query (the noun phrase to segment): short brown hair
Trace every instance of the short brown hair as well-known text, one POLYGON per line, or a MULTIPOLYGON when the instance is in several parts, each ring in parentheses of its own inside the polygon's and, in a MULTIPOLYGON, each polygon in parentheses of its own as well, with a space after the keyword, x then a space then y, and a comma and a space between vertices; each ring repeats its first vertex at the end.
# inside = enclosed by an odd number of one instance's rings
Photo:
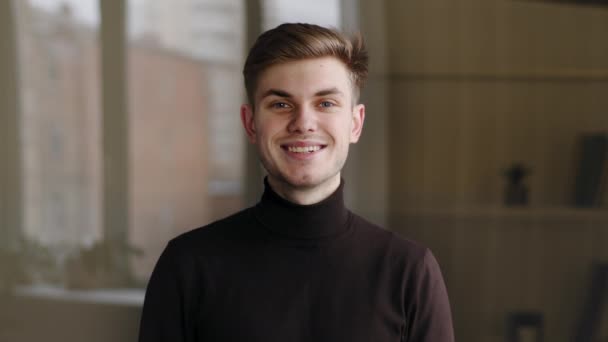
POLYGON ((350 73, 353 87, 353 100, 356 101, 362 88, 368 72, 368 55, 361 35, 357 33, 350 38, 339 31, 311 24, 297 23, 287 23, 265 32, 260 35, 250 50, 244 66, 243 72, 248 99, 250 103, 254 104, 254 95, 259 75, 270 66, 281 63, 298 60, 326 57, 334 57, 342 61, 350 73))

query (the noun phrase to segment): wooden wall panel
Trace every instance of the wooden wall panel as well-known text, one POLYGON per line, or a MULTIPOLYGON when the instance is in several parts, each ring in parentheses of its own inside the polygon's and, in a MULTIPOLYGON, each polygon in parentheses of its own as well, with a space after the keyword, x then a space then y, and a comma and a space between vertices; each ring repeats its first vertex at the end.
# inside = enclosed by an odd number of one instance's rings
POLYGON ((530 189, 530 204, 535 207, 557 207, 571 205, 578 162, 578 138, 581 134, 601 131, 608 132, 608 96, 600 95, 608 93, 608 80, 594 84, 575 82, 506 82, 394 79, 391 88, 390 148, 391 180, 397 202, 409 206, 428 206, 502 204, 506 181, 502 173, 513 163, 521 162, 533 170, 526 181, 530 189))
POLYGON ((591 8, 516 1, 445 0, 419 1, 387 1, 388 78, 390 82, 389 155, 390 164, 391 202, 409 205, 438 207, 454 205, 501 204, 505 182, 501 174, 511 163, 521 161, 534 169, 528 179, 533 207, 551 207, 570 205, 575 179, 577 136, 584 132, 601 130, 608 131, 608 97, 603 95, 608 91, 608 45, 602 43, 608 31, 608 12, 591 8))
POLYGON ((503 71, 514 72, 564 70, 575 71, 579 69, 596 70, 608 67, 608 47, 597 39, 608 31, 608 13, 600 8, 568 6, 520 1, 494 0, 417 0, 411 1, 387 0, 389 46, 395 47, 388 53, 392 71, 396 73, 461 71, 466 72, 492 72, 503 71))
POLYGON ((566 212, 555 210, 544 211, 510 210, 497 209, 493 210, 455 210, 421 211, 412 210, 398 217, 393 217, 392 228, 404 237, 419 241, 431 248, 439 261, 445 277, 453 311, 457 339, 470 342, 504 341, 506 316, 509 312, 527 310, 542 312, 545 319, 547 341, 569 341, 579 317, 589 284, 591 266, 594 261, 608 262, 608 234, 604 231, 608 224, 608 215, 587 210, 571 210, 566 212))
POLYGON ((588 283, 590 265, 595 260, 608 260, 608 214, 606 210, 591 211, 570 209, 577 164, 577 137, 585 131, 608 131, 608 46, 603 43, 608 32, 608 11, 585 7, 503 0, 385 0, 389 91, 389 228, 430 246, 440 261, 452 300, 457 339, 464 341, 504 341, 506 313, 516 310, 537 310, 545 313, 548 341, 569 341, 588 283), (529 207, 522 209, 503 208, 504 169, 518 160, 534 169, 526 181, 531 190, 529 207))

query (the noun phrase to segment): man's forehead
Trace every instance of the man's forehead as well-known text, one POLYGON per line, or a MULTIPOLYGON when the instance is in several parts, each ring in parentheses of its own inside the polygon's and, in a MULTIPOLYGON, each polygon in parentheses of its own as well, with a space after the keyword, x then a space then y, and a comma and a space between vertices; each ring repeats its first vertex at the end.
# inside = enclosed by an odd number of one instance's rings
POLYGON ((323 58, 292 61, 271 66, 262 72, 258 80, 255 97, 259 99, 272 95, 282 96, 279 93, 302 96, 320 96, 327 95, 348 96, 352 91, 352 81, 349 72, 342 62, 335 58, 331 57, 323 58))

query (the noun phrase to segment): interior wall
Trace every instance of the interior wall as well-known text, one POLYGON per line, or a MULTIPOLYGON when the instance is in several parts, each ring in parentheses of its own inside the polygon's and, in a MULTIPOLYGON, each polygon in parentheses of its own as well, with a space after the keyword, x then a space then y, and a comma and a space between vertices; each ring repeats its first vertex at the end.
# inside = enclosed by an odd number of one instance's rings
POLYGON ((30 342, 41 341, 46 342, 87 341, 94 342, 117 341, 137 341, 141 311, 140 306, 88 302, 84 301, 18 296, 4 296, 0 294, 1 303, 0 312, 0 341, 30 342))
POLYGON ((458 341, 482 342, 506 342, 506 321, 509 314, 517 312, 533 312, 542 314, 545 333, 544 341, 572 341, 589 298, 592 266, 594 262, 608 262, 608 234, 605 229, 608 225, 608 216, 604 213, 594 213, 575 211, 552 211, 505 210, 490 212, 423 212, 419 211, 403 213, 399 218, 403 225, 399 232, 430 247, 439 261, 447 285, 453 317, 455 334, 458 341))
POLYGON ((514 162, 522 162, 533 171, 526 181, 530 188, 530 205, 537 207, 568 206, 572 201, 575 174, 577 166, 577 136, 583 132, 608 131, 608 84, 608 45, 602 43, 608 30, 608 10, 597 8, 503 0, 467 0, 463 1, 434 0, 430 1, 387 1, 387 18, 391 89, 390 150, 391 185, 393 210, 399 210, 400 205, 425 207, 501 205, 505 183, 503 171, 514 162))
POLYGON ((578 159, 577 140, 581 133, 608 132, 608 46, 604 42, 608 31, 608 9, 508 0, 385 0, 385 21, 377 21, 386 31, 388 117, 387 121, 388 227, 406 237, 418 240, 433 250, 443 270, 451 300, 457 339, 470 342, 505 341, 505 315, 518 309, 541 312, 545 317, 546 341, 568 341, 572 337, 589 287, 590 265, 596 261, 608 261, 603 246, 608 245, 608 236, 602 232, 608 224, 606 209, 584 210, 571 208, 578 159), (533 172, 525 179, 530 191, 529 207, 516 209, 503 207, 504 170, 515 162, 523 162, 533 172))
MULTIPOLYGON (((359 142, 351 147, 343 175, 346 180, 345 190, 347 205, 357 213, 380 226, 387 227, 388 194, 389 190, 388 169, 389 160, 388 149, 388 121, 389 105, 388 100, 389 92, 388 88, 386 44, 385 7, 383 2, 369 1, 357 1, 357 23, 346 23, 345 31, 359 30, 364 37, 366 45, 369 52, 369 74, 361 94, 360 102, 365 104, 365 121, 362 135, 359 142)), ((352 7, 355 2, 343 0, 344 7, 352 7)))

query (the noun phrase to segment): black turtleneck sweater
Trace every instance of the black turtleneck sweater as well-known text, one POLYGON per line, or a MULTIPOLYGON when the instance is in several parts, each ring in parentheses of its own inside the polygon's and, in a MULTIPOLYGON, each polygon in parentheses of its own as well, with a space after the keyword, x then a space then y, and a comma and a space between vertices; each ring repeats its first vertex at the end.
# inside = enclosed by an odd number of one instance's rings
POLYGON ((170 241, 157 263, 148 284, 140 327, 140 342, 166 342, 195 341, 214 342, 237 341, 260 342, 355 342, 359 341, 374 342, 445 342, 454 340, 450 309, 446 290, 439 267, 433 255, 427 248, 373 225, 345 208, 342 195, 343 183, 336 192, 322 202, 308 206, 296 205, 281 198, 266 184, 265 192, 257 205, 204 227, 186 233, 170 241))

